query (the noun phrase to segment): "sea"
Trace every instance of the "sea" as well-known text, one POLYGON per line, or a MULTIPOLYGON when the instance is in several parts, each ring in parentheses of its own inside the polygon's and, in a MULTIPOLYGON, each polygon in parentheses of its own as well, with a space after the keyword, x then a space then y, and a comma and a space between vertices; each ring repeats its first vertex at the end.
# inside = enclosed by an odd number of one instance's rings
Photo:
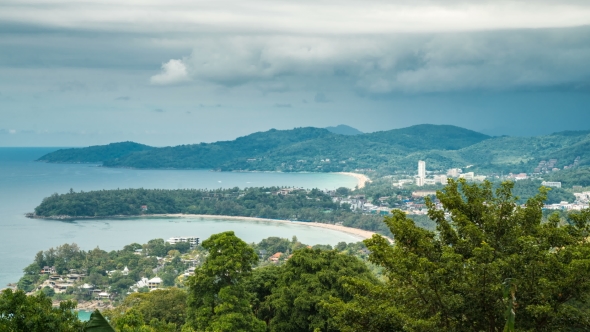
POLYGON ((174 236, 194 236, 204 239, 215 233, 232 230, 247 243, 258 242, 266 237, 275 236, 291 239, 294 235, 302 242, 308 244, 335 244, 339 242, 358 242, 359 238, 346 233, 298 224, 204 218, 145 218, 60 221, 25 218, 25 213, 31 212, 46 197, 54 193, 66 193, 71 189, 78 191, 109 189, 139 188, 182 189, 186 188, 209 189, 241 187, 282 186, 325 189, 344 187, 354 188, 358 182, 355 178, 341 174, 319 173, 237 172, 214 172, 207 170, 143 170, 106 168, 99 165, 83 164, 52 164, 34 161, 40 157, 59 148, 0 148, 0 289, 18 281, 25 267, 32 263, 37 252, 68 243, 76 243, 83 251, 98 247, 107 251, 122 249, 124 245, 136 242, 141 244, 156 238, 167 239, 174 236))

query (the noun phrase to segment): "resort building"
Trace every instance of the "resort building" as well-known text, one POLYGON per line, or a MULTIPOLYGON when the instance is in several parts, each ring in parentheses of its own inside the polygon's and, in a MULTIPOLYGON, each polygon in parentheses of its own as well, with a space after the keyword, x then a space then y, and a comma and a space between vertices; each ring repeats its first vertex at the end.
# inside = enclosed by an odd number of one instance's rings
POLYGON ((543 181, 542 184, 542 186, 549 187, 561 188, 562 187, 562 183, 561 182, 557 182, 543 181))
POLYGON ((199 238, 197 237, 172 237, 165 241, 171 244, 175 244, 184 242, 188 242, 192 248, 197 247, 195 246, 199 245, 199 238))
POLYGON ((148 281, 147 285, 150 290, 159 288, 162 283, 162 279, 158 277, 155 277, 149 280, 148 281))

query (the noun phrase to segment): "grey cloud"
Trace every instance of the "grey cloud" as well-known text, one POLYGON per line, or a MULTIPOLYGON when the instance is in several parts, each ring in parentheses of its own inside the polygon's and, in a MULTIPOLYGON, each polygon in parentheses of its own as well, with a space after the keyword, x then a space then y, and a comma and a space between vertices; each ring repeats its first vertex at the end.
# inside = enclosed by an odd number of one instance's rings
POLYGON ((461 31, 521 28, 564 27, 578 26, 590 23, 590 9, 587 1, 571 0, 477 1, 456 0, 434 1, 385 0, 299 1, 296 6, 287 1, 254 0, 245 2, 237 2, 230 0, 220 0, 213 2, 199 2, 152 0, 145 6, 139 6, 125 2, 111 0, 79 2, 75 1, 45 1, 40 6, 36 0, 4 0, 0 5, 0 22, 22 22, 57 29, 67 27, 83 30, 164 33, 215 33, 231 31, 237 34, 265 32, 319 34, 332 34, 351 33, 374 34, 406 32, 461 31))
POLYGON ((330 102, 330 101, 327 96, 323 93, 319 92, 320 93, 316 93, 316 95, 314 97, 314 101, 317 103, 325 103, 330 102))
POLYGON ((289 103, 276 103, 275 102, 274 107, 279 108, 290 108, 293 106, 289 103))
MULTIPOLYGON (((415 93, 489 89, 496 90, 587 84, 590 76, 590 68, 585 64, 590 57, 590 27, 565 29, 524 30, 447 34, 432 34, 352 37, 230 37, 223 40, 202 40, 192 54, 182 60, 188 74, 195 79, 229 87, 253 83, 260 85, 278 81, 286 82, 301 81, 315 82, 319 79, 346 80, 361 93, 380 94, 395 92, 415 93)), ((282 88, 290 84, 283 83, 282 88)))
POLYGON ((129 101, 130 99, 130 97, 126 96, 120 96, 114 99, 117 101, 129 101))
POLYGON ((65 82, 58 85, 58 90, 61 92, 69 92, 82 91, 87 89, 87 85, 83 83, 78 81, 68 81, 70 82, 65 82))
POLYGON ((155 109, 153 111, 158 113, 162 113, 165 112, 163 109, 159 108, 155 109))

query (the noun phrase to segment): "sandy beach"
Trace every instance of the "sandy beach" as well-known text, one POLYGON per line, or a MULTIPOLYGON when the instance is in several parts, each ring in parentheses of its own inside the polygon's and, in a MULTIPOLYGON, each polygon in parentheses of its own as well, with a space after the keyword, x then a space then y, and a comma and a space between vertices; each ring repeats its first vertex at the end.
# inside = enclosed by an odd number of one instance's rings
POLYGON ((357 185, 359 189, 364 187, 367 182, 371 182, 370 178, 363 174, 348 172, 337 172, 337 174, 348 175, 346 176, 351 176, 357 179, 357 185))
MULTIPOLYGON (((314 227, 329 229, 353 235, 363 240, 370 238, 377 233, 360 229, 349 227, 324 223, 312 222, 290 221, 286 220, 270 219, 250 217, 234 216, 212 215, 188 214, 166 214, 162 215, 150 215, 154 217, 165 217, 188 218, 206 218, 221 219, 244 220, 255 221, 272 222, 297 224, 314 227)), ((393 240, 386 237, 391 243, 393 240)))

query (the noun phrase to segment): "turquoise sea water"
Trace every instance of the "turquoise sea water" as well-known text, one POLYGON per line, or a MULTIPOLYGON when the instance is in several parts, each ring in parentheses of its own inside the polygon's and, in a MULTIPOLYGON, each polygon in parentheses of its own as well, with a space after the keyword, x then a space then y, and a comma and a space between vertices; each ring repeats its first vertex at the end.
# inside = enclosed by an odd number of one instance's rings
POLYGON ((146 170, 112 169, 83 164, 50 164, 33 161, 56 148, 0 148, 0 289, 10 282, 16 282, 22 274, 22 269, 32 262, 36 252, 67 243, 76 243, 84 250, 100 247, 105 250, 115 250, 133 242, 144 243, 153 238, 168 238, 174 236, 197 236, 204 239, 215 233, 231 230, 247 242, 256 242, 268 236, 278 236, 290 238, 294 235, 306 244, 335 244, 340 241, 355 242, 359 240, 349 234, 302 225, 200 218, 155 219, 151 218, 116 220, 83 220, 71 222, 28 219, 23 214, 33 211, 43 198, 55 193, 65 193, 72 187, 75 191, 125 188, 158 188, 167 189, 190 188, 219 188, 267 186, 295 186, 307 188, 332 189, 342 186, 353 188, 357 181, 352 177, 336 174, 300 173, 249 173, 215 172, 204 170, 146 170))

